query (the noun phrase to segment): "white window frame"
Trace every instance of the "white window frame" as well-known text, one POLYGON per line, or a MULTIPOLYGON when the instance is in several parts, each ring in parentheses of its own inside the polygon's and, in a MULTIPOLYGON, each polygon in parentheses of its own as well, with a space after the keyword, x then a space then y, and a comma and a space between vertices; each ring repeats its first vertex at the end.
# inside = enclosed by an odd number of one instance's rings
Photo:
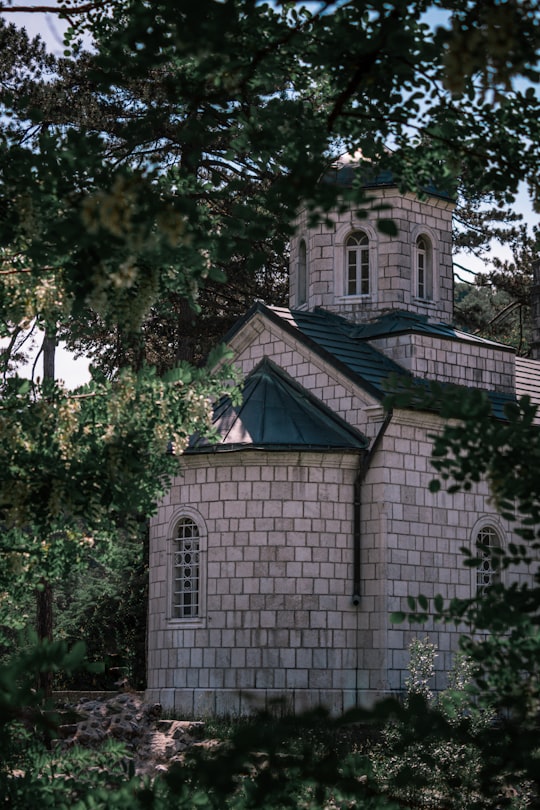
POLYGON ((203 627, 206 619, 206 567, 207 533, 203 518, 197 511, 189 507, 185 507, 177 511, 170 522, 168 533, 167 619, 170 624, 183 627, 203 627), (196 614, 189 611, 189 599, 185 600, 182 608, 182 593, 195 593, 197 608, 196 614), (197 536, 190 537, 190 527, 196 528, 197 536), (184 586, 191 586, 191 591, 183 591, 184 586), (183 526, 189 529, 185 534, 182 530, 183 526), (192 541, 194 548, 187 548, 192 541))
POLYGON ((439 299, 439 283, 438 260, 439 250, 436 238, 431 230, 423 226, 417 226, 412 232, 412 284, 413 298, 427 306, 435 304, 439 299), (419 244, 420 239, 424 241, 424 248, 420 251, 419 244))
POLYGON ((432 256, 431 245, 427 237, 422 234, 416 239, 416 257, 417 279, 417 297, 422 300, 433 300, 433 279, 432 256))
POLYGON ((371 302, 376 302, 378 291, 377 256, 377 248, 378 242, 377 235, 373 227, 366 221, 350 222, 340 224, 336 232, 334 245, 335 253, 334 282, 334 298, 338 303, 371 302), (369 274, 369 294, 348 294, 348 274, 347 243, 349 238, 355 234, 364 234, 368 240, 369 274))
POLYGON ((345 293, 346 297, 355 296, 368 297, 371 293, 371 276, 369 242, 369 236, 362 230, 352 231, 347 238, 346 243, 346 258, 345 267, 346 271, 345 286, 345 293))

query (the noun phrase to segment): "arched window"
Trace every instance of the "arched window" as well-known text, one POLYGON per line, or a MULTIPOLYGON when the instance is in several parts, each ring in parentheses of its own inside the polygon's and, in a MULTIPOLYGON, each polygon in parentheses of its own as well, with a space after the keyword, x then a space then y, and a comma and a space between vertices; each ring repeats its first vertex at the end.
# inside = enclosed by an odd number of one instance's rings
POLYGON ((478 531, 476 537, 477 555, 481 561, 479 566, 476 570, 476 578, 477 592, 482 593, 485 589, 494 584, 500 582, 500 569, 497 563, 498 558, 496 550, 501 548, 501 539, 499 534, 493 526, 489 525, 484 525, 478 531))
POLYGON ((431 244, 428 238, 424 235, 420 235, 416 241, 416 293, 418 298, 428 300, 433 300, 433 280, 432 251, 431 244))
POLYGON ((200 551, 200 534, 198 525, 189 517, 182 517, 177 524, 173 541, 173 556, 172 609, 171 616, 175 619, 192 619, 200 616, 201 604, 200 551))
POLYGON ((302 239, 299 244, 298 255, 298 265, 297 288, 298 292, 297 299, 297 305, 300 306, 307 302, 307 250, 305 241, 302 239))
POLYGON ((371 291, 370 286, 369 245, 369 240, 366 234, 362 232, 354 232, 347 238, 346 245, 346 295, 369 295, 371 291))

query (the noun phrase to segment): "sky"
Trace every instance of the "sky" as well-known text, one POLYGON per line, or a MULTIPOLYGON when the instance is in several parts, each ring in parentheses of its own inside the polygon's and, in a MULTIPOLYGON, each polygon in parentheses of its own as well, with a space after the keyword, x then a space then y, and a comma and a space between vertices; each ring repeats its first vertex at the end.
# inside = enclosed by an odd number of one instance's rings
MULTIPOLYGON (((67 23, 58 19, 56 14, 37 12, 30 13, 18 12, 12 12, 8 9, 3 15, 8 21, 25 28, 31 37, 40 35, 52 53, 59 55, 64 51, 62 39, 64 31, 68 28, 67 23)), ((57 5, 56 0, 13 0, 7 3, 4 1, 3 5, 14 8, 21 7, 53 7, 57 5)))

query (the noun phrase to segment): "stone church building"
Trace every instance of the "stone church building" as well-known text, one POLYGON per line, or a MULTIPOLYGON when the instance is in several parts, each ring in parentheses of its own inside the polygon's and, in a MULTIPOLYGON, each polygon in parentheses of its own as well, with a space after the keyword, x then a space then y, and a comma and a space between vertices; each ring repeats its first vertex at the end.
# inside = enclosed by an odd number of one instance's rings
MULTIPOLYGON (((300 711, 323 704, 335 714, 403 689, 411 637, 428 635, 438 648, 436 686, 442 686, 458 639, 454 627, 391 624, 391 612, 407 608, 406 596, 468 597, 500 574, 491 569, 488 558, 479 570, 463 567, 460 546, 505 545, 512 540, 511 526, 496 514, 485 483, 464 494, 430 493, 432 435, 442 428, 438 414, 404 409, 384 410, 385 381, 394 374, 477 387, 490 393, 495 416, 501 416, 503 403, 519 394, 540 392, 540 361, 516 358, 514 349, 453 329, 452 201, 432 190, 423 198, 400 193, 390 179, 378 178, 369 190, 374 204, 386 203, 399 230, 394 238, 376 231, 376 210, 360 220, 352 210, 332 216, 333 224, 309 225, 306 213, 300 213, 291 247, 289 309, 256 303, 225 338, 245 379, 242 405, 234 407, 226 397, 215 406, 214 421, 222 440, 216 445, 198 442, 182 458, 182 470, 151 522, 147 698, 184 715, 239 715, 261 708, 300 711)), ((336 182, 348 183, 351 167, 336 168, 336 182)))

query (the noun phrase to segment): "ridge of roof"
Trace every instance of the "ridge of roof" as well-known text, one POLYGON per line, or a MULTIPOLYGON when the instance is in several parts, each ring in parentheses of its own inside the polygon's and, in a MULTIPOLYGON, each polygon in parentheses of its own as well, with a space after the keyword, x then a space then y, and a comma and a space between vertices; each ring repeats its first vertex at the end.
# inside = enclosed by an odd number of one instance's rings
POLYGON ((335 413, 266 357, 248 374, 243 384, 243 401, 235 405, 227 394, 215 404, 212 424, 222 440, 214 445, 206 437, 194 436, 187 452, 219 452, 250 448, 255 449, 278 450, 357 451, 367 449, 368 441, 365 436, 335 413))

